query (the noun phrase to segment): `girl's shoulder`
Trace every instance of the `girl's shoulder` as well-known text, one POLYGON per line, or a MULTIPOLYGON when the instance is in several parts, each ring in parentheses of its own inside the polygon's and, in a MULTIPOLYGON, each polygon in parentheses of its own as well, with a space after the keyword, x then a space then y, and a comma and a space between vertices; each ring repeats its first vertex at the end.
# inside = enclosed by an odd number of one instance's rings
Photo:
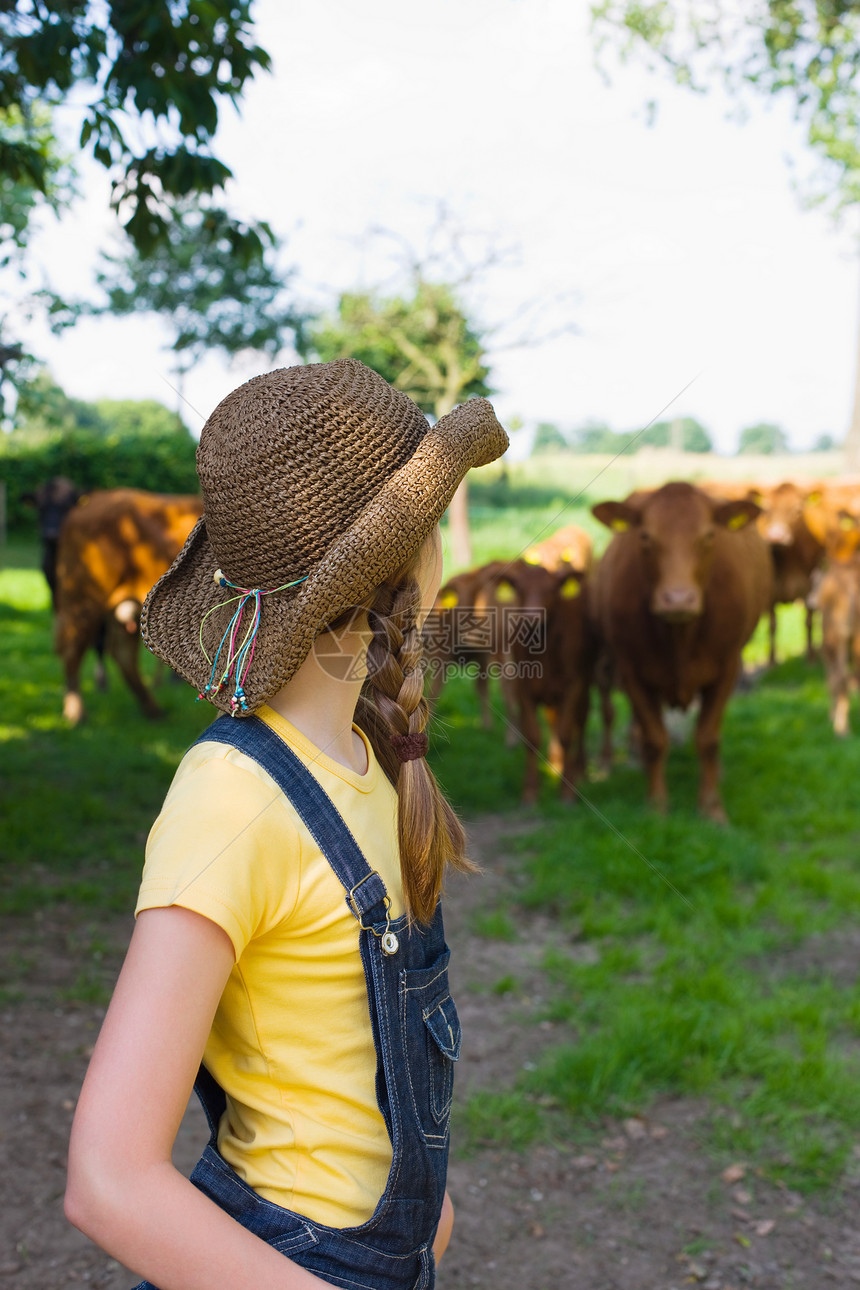
POLYGON ((301 877, 302 848, 296 819, 288 800, 257 763, 239 751, 220 744, 204 743, 193 746, 183 757, 147 840, 143 874, 136 910, 174 904, 195 910, 222 926, 233 942, 237 957, 250 938, 266 927, 287 920, 297 900, 301 877))

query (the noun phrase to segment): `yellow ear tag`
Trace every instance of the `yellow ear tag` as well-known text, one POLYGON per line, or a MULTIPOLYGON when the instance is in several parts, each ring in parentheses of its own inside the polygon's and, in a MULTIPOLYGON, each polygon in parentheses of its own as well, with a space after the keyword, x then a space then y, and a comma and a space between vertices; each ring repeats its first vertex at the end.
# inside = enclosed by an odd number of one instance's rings
POLYGON ((612 520, 611 525, 612 529, 616 532, 624 532, 630 528, 630 522, 619 517, 612 520))
POLYGON ((496 588, 495 597, 497 601, 502 604, 513 603, 516 599, 516 593, 513 587, 509 582, 501 581, 496 588))
POLYGON ((737 530, 745 526, 749 521, 749 516, 745 513, 742 512, 731 517, 727 523, 727 527, 731 530, 737 530))
POLYGON ((846 514, 840 515, 839 523, 839 527, 843 530, 847 531, 852 530, 857 527, 857 522, 854 517, 846 514))
POLYGON ((444 609, 448 609, 456 606, 458 602, 457 594, 453 590, 449 590, 442 595, 440 602, 440 608, 444 609))
POLYGON ((822 493, 819 491, 815 491, 809 494, 808 494, 805 500, 807 504, 816 505, 822 500, 822 493))
POLYGON ((577 579, 570 577, 563 582, 560 589, 560 594, 562 598, 576 598, 581 593, 581 586, 577 579))
POLYGON ((527 563, 535 566, 539 566, 541 562, 539 556, 531 549, 524 553, 523 559, 527 563))
POLYGON ((572 563, 572 556, 573 554, 572 549, 568 547, 561 551, 560 555, 560 559, 568 563, 572 563))

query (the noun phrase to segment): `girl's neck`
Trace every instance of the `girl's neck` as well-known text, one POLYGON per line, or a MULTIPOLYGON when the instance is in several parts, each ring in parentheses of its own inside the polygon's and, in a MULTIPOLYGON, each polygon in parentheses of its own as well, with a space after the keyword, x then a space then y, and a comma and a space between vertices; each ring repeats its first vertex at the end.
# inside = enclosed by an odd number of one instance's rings
MULTIPOLYGON (((360 641, 358 650, 349 651, 350 641, 341 637, 342 652, 332 655, 319 643, 327 638, 318 638, 311 652, 289 682, 269 700, 269 705, 329 757, 361 776, 370 769, 364 742, 351 728, 364 677, 364 643, 360 641)), ((331 639, 329 635, 327 644, 330 650, 331 639)))

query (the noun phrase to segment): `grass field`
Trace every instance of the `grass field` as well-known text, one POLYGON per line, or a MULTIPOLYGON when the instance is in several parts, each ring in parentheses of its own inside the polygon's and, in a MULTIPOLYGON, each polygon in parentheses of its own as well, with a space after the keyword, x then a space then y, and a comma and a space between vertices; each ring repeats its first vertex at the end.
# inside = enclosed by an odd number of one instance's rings
MULTIPOLYGON (((758 1162, 765 1172, 805 1191, 837 1185, 860 1135, 860 990, 857 983, 860 856, 860 737, 832 738, 821 670, 801 660, 801 614, 793 608, 780 617, 783 664, 731 700, 724 729, 724 798, 732 824, 720 829, 695 815, 697 767, 690 746, 673 747, 669 770, 672 813, 663 819, 645 809, 642 773, 625 759, 623 722, 614 774, 586 785, 588 803, 562 808, 547 770, 540 805, 524 817, 532 827, 512 841, 520 871, 516 904, 482 911, 475 934, 514 941, 521 916, 537 910, 551 916, 561 933, 545 960, 546 999, 525 1024, 551 1019, 557 1041, 507 1089, 474 1097, 459 1113, 472 1142, 527 1143, 541 1137, 587 1135, 604 1115, 643 1114, 658 1095, 689 1094, 707 1101, 714 1150, 758 1162)), ((0 906, 21 918, 57 901, 82 908, 91 922, 102 912, 132 908, 145 838, 181 754, 212 716, 183 686, 162 682, 158 696, 168 715, 158 724, 146 722, 114 671, 108 695, 84 681, 90 721, 72 731, 62 722, 60 666, 51 651, 51 617, 33 546, 7 547, 0 577, 0 621, 5 663, 0 681, 0 906)), ((481 730, 472 685, 454 679, 444 692, 431 746, 431 762, 458 810, 472 821, 488 810, 517 816, 522 754, 481 730)), ((509 554, 558 503, 542 481, 514 513, 475 492, 475 559, 509 554)), ((762 631, 747 650, 751 663, 764 658, 762 631)), ((517 994, 516 975, 507 975, 494 988, 517 994)), ((576 522, 586 510, 579 502, 557 522, 576 522)))

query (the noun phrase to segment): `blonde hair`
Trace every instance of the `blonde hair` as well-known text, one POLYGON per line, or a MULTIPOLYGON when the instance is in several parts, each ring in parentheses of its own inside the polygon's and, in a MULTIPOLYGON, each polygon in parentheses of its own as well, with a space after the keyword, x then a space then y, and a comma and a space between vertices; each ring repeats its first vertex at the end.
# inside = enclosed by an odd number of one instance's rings
MULTIPOLYGON (((445 797, 424 757, 401 763, 390 736, 423 733, 430 714, 424 694, 423 642, 417 619, 421 606, 420 586, 415 575, 421 553, 417 553, 406 565, 374 590, 367 602, 368 624, 372 634, 367 653, 367 674, 355 712, 355 722, 367 735, 383 771, 397 791, 399 848, 404 897, 409 915, 423 925, 432 921, 448 865, 463 872, 477 872, 477 867, 465 856, 466 842, 463 826, 445 797)), ((328 625, 336 629, 342 619, 328 625)))

